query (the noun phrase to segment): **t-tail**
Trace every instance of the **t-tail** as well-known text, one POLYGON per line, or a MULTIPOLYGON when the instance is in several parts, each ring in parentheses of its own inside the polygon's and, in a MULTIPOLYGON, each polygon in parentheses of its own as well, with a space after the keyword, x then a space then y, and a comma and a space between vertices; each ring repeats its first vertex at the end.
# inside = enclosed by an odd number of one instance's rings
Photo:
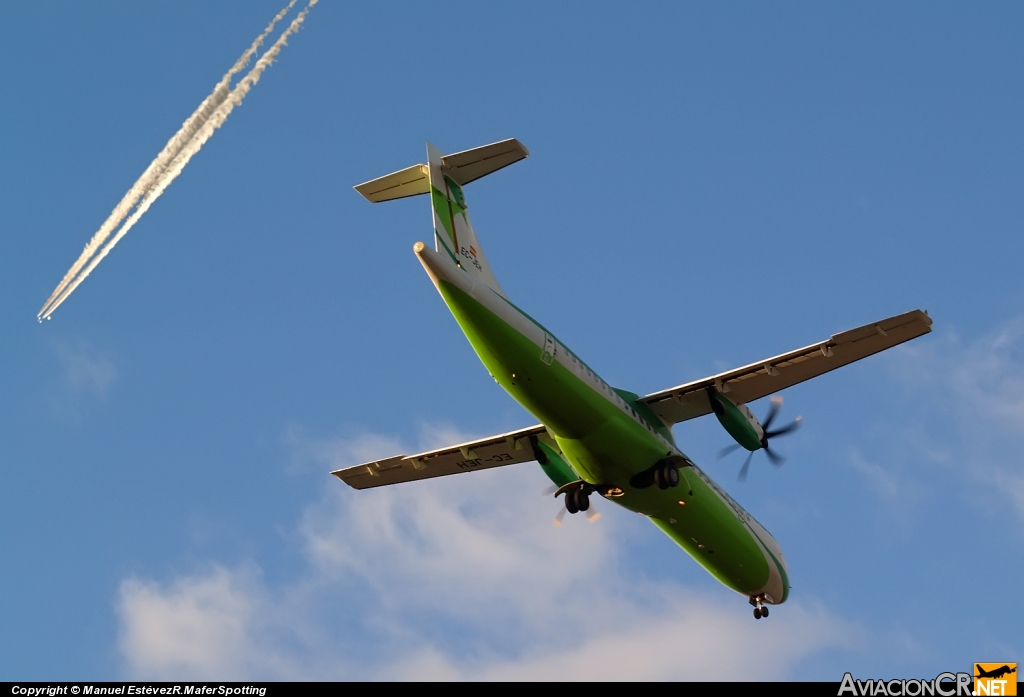
POLYGON ((476 282, 485 285, 501 295, 505 296, 492 271, 470 221, 463 187, 467 184, 525 158, 530 154, 517 139, 510 139, 449 155, 443 155, 433 144, 427 143, 428 164, 419 164, 359 185, 354 188, 372 203, 429 193, 431 197, 435 247, 440 256, 465 272, 476 282))

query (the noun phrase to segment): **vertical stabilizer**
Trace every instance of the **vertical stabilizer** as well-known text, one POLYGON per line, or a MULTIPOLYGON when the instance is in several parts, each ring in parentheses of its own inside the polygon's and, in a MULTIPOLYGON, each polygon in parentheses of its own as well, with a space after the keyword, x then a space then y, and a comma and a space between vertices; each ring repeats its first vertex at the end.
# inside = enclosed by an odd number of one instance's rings
POLYGON ((473 280, 490 288, 499 294, 505 296, 492 271, 470 222, 465 198, 461 187, 448 172, 449 167, 442 163, 443 154, 429 142, 427 146, 429 178, 436 248, 438 252, 469 274, 473 280))

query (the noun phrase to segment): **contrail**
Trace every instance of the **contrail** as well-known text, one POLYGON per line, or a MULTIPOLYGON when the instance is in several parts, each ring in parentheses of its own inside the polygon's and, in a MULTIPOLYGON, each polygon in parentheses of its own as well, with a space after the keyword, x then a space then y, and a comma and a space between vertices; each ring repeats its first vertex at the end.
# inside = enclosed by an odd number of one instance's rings
POLYGON ((213 91, 200 105, 147 168, 86 246, 82 254, 55 289, 38 314, 39 321, 49 317, 91 272, 180 173, 191 158, 223 123, 234 108, 238 105, 285 45, 288 37, 299 29, 310 9, 319 0, 311 0, 265 53, 257 61, 253 68, 241 78, 233 89, 229 89, 231 79, 245 67, 274 27, 298 1, 290 0, 216 85, 213 91), (117 234, 101 249, 100 247, 120 224, 117 234))
POLYGON ((215 86, 213 91, 184 123, 156 158, 147 168, 85 247, 82 254, 47 300, 39 317, 62 292, 110 234, 123 220, 164 171, 169 163, 193 137, 198 127, 207 120, 212 112, 226 98, 231 78, 243 69, 275 26, 294 5, 297 0, 291 0, 288 5, 277 14, 270 23, 215 86))

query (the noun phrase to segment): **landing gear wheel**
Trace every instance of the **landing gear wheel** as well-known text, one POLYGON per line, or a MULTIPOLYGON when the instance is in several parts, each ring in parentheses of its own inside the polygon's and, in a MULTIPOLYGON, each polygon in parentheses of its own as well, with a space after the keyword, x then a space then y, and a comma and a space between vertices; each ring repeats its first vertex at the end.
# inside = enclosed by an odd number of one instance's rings
POLYGON ((662 461, 658 463, 654 470, 653 475, 654 483, 662 490, 666 490, 674 487, 678 485, 680 481, 680 475, 677 467, 674 463, 662 461))
POLYGON ((654 470, 654 481, 660 490, 664 490, 668 488, 668 484, 665 477, 665 467, 660 463, 654 470))
POLYGON ((668 463, 665 467, 665 474, 664 478, 669 487, 674 487, 678 485, 680 481, 680 475, 677 467, 673 464, 668 463))
POLYGON ((762 606, 761 609, 761 616, 764 617, 768 617, 769 613, 769 611, 768 607, 762 606))
POLYGON ((575 495, 577 491, 567 491, 565 494, 565 507, 569 514, 574 514, 580 510, 575 495))
POLYGON ((760 607, 756 607, 753 611, 754 618, 759 620, 762 616, 762 612, 760 607))
POLYGON ((589 494, 582 489, 578 489, 573 493, 577 509, 581 512, 586 512, 589 508, 589 494))

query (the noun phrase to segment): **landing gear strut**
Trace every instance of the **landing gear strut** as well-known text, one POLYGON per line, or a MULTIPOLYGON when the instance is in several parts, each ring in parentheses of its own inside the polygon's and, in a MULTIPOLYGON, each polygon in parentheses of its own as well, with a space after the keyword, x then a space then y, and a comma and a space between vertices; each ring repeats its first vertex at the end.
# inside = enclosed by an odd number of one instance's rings
POLYGON ((755 618, 758 619, 769 616, 769 611, 768 607, 764 606, 761 596, 752 596, 749 600, 750 604, 755 606, 753 613, 755 618))

